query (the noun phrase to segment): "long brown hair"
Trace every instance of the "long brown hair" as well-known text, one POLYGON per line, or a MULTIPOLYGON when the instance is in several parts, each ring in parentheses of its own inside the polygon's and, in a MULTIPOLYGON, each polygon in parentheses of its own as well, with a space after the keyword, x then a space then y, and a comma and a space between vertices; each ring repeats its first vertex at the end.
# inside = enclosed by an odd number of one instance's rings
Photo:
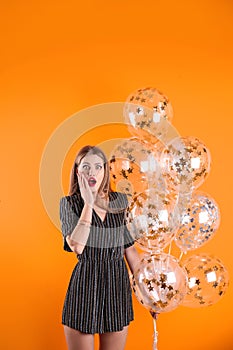
POLYGON ((76 170, 78 167, 82 159, 88 154, 93 154, 98 156, 103 160, 104 166, 104 177, 98 191, 98 194, 104 194, 107 199, 109 191, 111 191, 110 182, 110 175, 109 164, 106 156, 102 150, 98 147, 96 146, 86 145, 80 149, 76 157, 71 171, 70 182, 69 195, 72 195, 76 193, 80 193, 80 192, 77 175, 76 174, 76 170))

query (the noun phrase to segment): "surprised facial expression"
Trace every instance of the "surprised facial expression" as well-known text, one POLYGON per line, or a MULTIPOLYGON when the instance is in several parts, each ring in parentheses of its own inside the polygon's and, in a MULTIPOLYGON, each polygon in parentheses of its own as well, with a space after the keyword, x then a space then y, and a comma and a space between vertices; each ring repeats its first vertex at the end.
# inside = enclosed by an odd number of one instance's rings
POLYGON ((78 172, 84 174, 85 177, 92 192, 97 192, 103 180, 104 176, 104 163, 102 159, 102 158, 97 155, 93 154, 87 154, 87 155, 83 157, 77 169, 78 172))

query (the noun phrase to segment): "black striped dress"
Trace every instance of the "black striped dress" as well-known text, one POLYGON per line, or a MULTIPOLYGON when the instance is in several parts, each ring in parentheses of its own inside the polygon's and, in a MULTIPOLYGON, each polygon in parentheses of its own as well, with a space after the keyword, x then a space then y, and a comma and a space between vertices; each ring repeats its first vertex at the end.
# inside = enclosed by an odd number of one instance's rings
MULTIPOLYGON (((132 303, 132 293, 127 269, 124 258, 124 250, 135 243, 129 232, 125 223, 125 209, 127 206, 127 196, 119 192, 109 192, 109 207, 113 209, 107 212, 104 221, 99 217, 97 213, 93 210, 91 227, 89 237, 82 254, 77 255, 78 261, 72 273, 65 298, 62 314, 62 324, 85 333, 91 334, 120 331, 134 319, 132 303)), ((66 235, 71 234, 78 221, 80 215, 84 206, 84 202, 80 194, 75 194, 71 196, 62 197, 60 203, 60 215, 62 231, 64 243, 64 250, 72 252, 65 239, 66 235)))

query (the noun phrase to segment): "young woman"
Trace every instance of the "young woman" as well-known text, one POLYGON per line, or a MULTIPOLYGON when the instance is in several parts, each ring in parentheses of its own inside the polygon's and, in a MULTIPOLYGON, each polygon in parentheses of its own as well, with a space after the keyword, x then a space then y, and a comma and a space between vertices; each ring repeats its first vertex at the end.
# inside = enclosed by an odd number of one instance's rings
POLYGON ((139 256, 134 246, 134 241, 127 228, 125 220, 125 211, 127 207, 127 198, 125 194, 111 191, 108 161, 102 150, 94 146, 85 146, 79 152, 76 158, 72 169, 69 195, 61 198, 60 205, 60 215, 62 232, 64 239, 64 249, 69 252, 73 252, 77 255, 78 261, 72 273, 65 299, 62 315, 62 319, 68 350, 94 350, 94 334, 98 332, 100 339, 100 350, 124 350, 128 326, 133 319, 132 296, 128 273, 124 258, 125 257, 132 274, 139 260, 139 256))

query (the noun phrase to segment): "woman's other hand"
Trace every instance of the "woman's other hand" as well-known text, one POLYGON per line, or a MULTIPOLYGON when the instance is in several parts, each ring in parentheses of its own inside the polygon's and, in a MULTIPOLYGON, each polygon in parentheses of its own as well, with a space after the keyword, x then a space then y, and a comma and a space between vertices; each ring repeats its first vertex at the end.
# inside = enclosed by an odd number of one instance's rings
POLYGON ((152 317, 156 320, 158 319, 159 313, 156 312, 152 310, 150 310, 150 313, 152 317))

